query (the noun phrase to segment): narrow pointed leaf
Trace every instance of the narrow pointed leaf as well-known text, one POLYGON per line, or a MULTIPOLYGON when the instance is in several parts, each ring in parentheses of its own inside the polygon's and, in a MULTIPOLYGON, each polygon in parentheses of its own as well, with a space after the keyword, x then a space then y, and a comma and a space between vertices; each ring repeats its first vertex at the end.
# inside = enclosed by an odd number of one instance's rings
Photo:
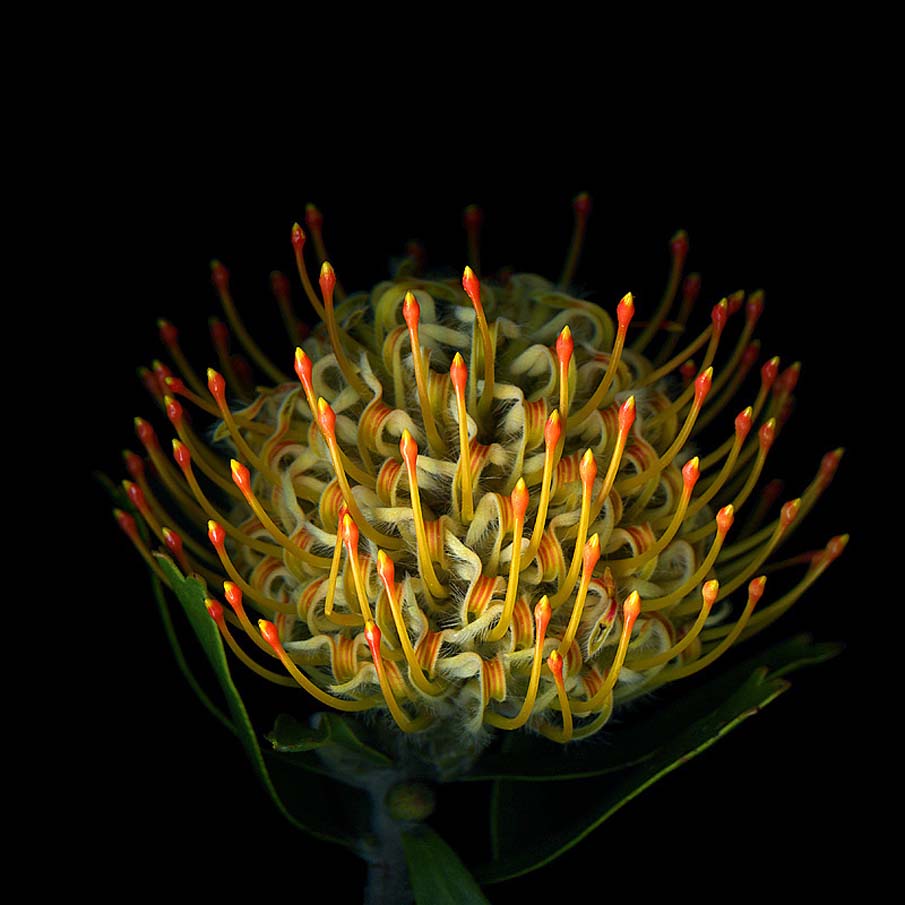
POLYGON ((415 896, 416 905, 490 905, 475 879, 448 844, 428 826, 421 824, 402 832, 402 840, 412 888, 415 896))

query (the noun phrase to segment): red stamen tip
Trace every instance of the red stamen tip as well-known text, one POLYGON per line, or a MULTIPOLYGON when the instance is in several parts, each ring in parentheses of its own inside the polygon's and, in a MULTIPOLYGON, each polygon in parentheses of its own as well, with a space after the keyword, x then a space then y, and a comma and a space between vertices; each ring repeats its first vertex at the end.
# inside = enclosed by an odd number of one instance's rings
POLYGON ((167 416, 172 423, 178 426, 183 419, 184 414, 184 410, 180 402, 167 394, 164 398, 165 409, 167 416))
POLYGON ((704 606, 709 610, 715 603, 718 595, 719 587, 719 582, 714 579, 705 582, 702 588, 702 598, 704 606))
POLYGON ((323 224, 323 216, 320 210, 312 203, 306 203, 305 217, 306 225, 313 231, 319 230, 323 224))
POLYGON ((453 358, 450 368, 450 377, 457 394, 464 394, 467 381, 468 373, 466 365, 461 353, 457 351, 453 358))
POLYGON ((517 482, 510 495, 510 498, 515 518, 520 521, 524 519, 527 509, 529 498, 529 494, 524 479, 520 477, 517 482))
POLYGON ((481 309, 480 284, 479 280, 469 265, 464 268, 462 282, 463 288, 476 309, 481 309))
POLYGON ((415 296, 411 291, 406 291, 402 308, 403 317, 408 328, 411 332, 417 331, 420 318, 420 306, 415 296))
POLYGON ((217 522, 213 520, 208 520, 208 537, 212 545, 218 549, 225 545, 226 537, 225 529, 217 522))
POLYGON ((372 657, 375 663, 380 661, 381 655, 380 648, 382 635, 380 630, 376 623, 372 620, 368 620, 365 625, 364 632, 372 657))
POLYGON ((762 597, 767 579, 765 575, 761 575, 750 582, 748 586, 748 602, 752 607, 756 605, 762 597))
POLYGON ((620 432, 628 432, 635 420, 636 408, 634 396, 631 396, 624 401, 619 410, 618 421, 620 432))
POLYGON ((182 555, 183 545, 181 536, 173 530, 167 527, 162 527, 162 533, 164 537, 164 541, 168 549, 178 558, 182 555))
POLYGON ((771 418, 761 426, 758 433, 759 441, 761 447, 765 452, 769 450, 775 440, 776 432, 776 420, 771 418))
POLYGON ((135 453, 129 450, 124 450, 122 454, 126 468, 132 478, 137 481, 141 479, 144 475, 145 468, 143 459, 135 453))
POLYGON ((282 646, 277 628, 270 620, 259 619, 258 622, 259 631, 264 639, 278 654, 282 652, 282 646))
POLYGON ((484 215, 481 208, 475 204, 468 204, 463 211, 463 224, 467 230, 479 230, 482 224, 484 215))
POLYGON ((850 536, 847 534, 833 537, 828 543, 825 550, 828 562, 831 562, 841 555, 847 544, 850 536))
POLYGON ((534 616, 537 629, 538 640, 543 637, 549 624, 552 614, 552 609, 548 597, 545 593, 535 607, 534 612, 534 616))
POLYGON ((764 300, 765 296, 763 290, 758 290, 751 295, 748 300, 746 306, 746 321, 752 326, 757 323, 763 312, 764 308, 764 300))
POLYGON ((360 535, 357 525, 347 511, 342 520, 342 527, 343 543, 346 548, 349 555, 357 554, 360 535))
POLYGON ((301 347, 297 347, 295 353, 295 359, 294 363, 295 371, 301 383, 307 392, 313 393, 312 375, 313 371, 313 364, 310 358, 301 347))
POLYGON ((583 548, 582 557, 583 567, 585 574, 590 575, 598 562, 601 554, 599 534, 595 532, 588 540, 583 548))
POLYGON ((150 423, 137 416, 134 420, 135 431, 141 443, 148 449, 155 449, 159 448, 159 444, 153 428, 150 423))
POLYGON ((385 586, 389 595, 394 587, 395 566, 393 560, 386 554, 384 550, 379 549, 377 555, 376 568, 378 576, 385 586))
POLYGON ((280 271, 273 271, 270 276, 271 287, 272 291, 277 298, 288 298, 290 291, 290 286, 288 278, 280 271))
POLYGON ((683 482, 685 487, 689 489, 693 488, 700 475, 699 461, 699 457, 694 457, 685 464, 682 469, 683 482))
POLYGON ((231 459, 230 464, 233 481, 243 494, 247 496, 252 493, 251 479, 251 475, 249 470, 246 466, 235 459, 231 459))
POLYGON ((690 359, 680 366, 679 373, 685 385, 686 385, 692 381, 697 373, 697 366, 693 359, 690 359))
POLYGON ((679 230, 670 241, 670 250, 676 259, 683 261, 686 256, 689 249, 689 237, 685 230, 679 230))
POLYGON ((212 598, 205 598, 204 604, 208 613, 214 621, 219 625, 224 622, 224 613, 222 605, 219 602, 212 598))
POLYGON ((562 431, 562 422, 560 414, 558 410, 554 410, 548 418, 545 424, 544 431, 545 444, 548 449, 552 449, 559 441, 562 431))
POLYGON ((749 406, 737 415, 734 423, 736 436, 740 441, 744 441, 750 431, 753 424, 753 408, 749 406))
POLYGON ((562 330, 557 338, 555 348, 561 368, 568 368, 574 349, 574 342, 570 328, 567 324, 562 330))
POLYGON ((734 518, 734 507, 730 504, 718 510, 716 518, 718 533, 723 536, 727 534, 733 524, 734 518))
POLYGON ((579 464, 579 473, 582 483, 589 486, 593 484, 597 474, 597 467, 595 458, 591 449, 588 448, 582 457, 579 464))
POLYGON ((138 538, 137 528, 134 517, 130 514, 116 507, 113 511, 116 520, 121 530, 131 538, 138 538))
POLYGON ((779 371, 780 359, 776 356, 765 362, 761 369, 761 379, 765 388, 768 389, 772 386, 776 379, 779 371))
POLYGON ((211 261, 211 272, 213 284, 219 291, 223 292, 228 291, 229 285, 229 273, 226 267, 218 260, 211 261))
POLYGON ((547 659, 547 664, 554 677, 557 684, 561 684, 563 681, 563 659, 557 650, 553 650, 547 659))
POLYGON ((630 632, 637 618, 641 611, 641 600, 637 591, 632 591, 623 603, 623 612, 625 624, 625 631, 630 632))
POLYGON ((573 200, 572 204, 575 214, 585 218, 590 215, 592 208, 592 199, 588 192, 580 192, 573 200))
POLYGON ((779 377, 776 384, 775 391, 790 394, 794 391, 799 379, 801 370, 801 362, 795 362, 786 369, 779 377))
POLYGON ((163 381, 165 391, 167 391, 172 394, 176 394, 181 395, 185 394, 186 388, 183 380, 176 376, 166 376, 163 381))
POLYGON ((709 367, 699 375, 695 382, 695 391, 694 395, 695 401, 699 406, 703 402, 710 390, 712 383, 713 371, 712 367, 709 367))
POLYGON ((138 367, 137 373, 140 380, 148 393, 155 399, 159 399, 162 391, 157 377, 152 370, 145 367, 138 367))
POLYGON ((743 353, 741 361, 741 365, 746 372, 755 364, 760 352, 760 342, 756 340, 747 345, 743 353))
POLYGON ((801 506, 801 499, 797 498, 784 504, 781 510, 780 525, 782 530, 788 528, 797 517, 801 506))
POLYGON ((207 372, 208 388, 211 394, 218 403, 225 402, 226 382, 222 375, 213 368, 208 368, 207 372))
POLYGON ((410 471, 415 470, 418 453, 418 445, 406 427, 402 433, 400 441, 400 451, 403 459, 410 471))
POLYGON ((841 459, 844 453, 844 449, 840 447, 833 451, 829 452, 822 458, 818 475, 821 487, 825 488, 832 480, 837 470, 841 459))
POLYGON ((244 609, 242 592, 238 585, 230 581, 224 581, 224 594, 229 604, 238 615, 244 609))
POLYGON ((320 428, 325 437, 331 440, 335 440, 335 431, 336 415, 332 408, 323 397, 319 397, 317 404, 317 417, 320 428))
POLYGON ((225 323, 217 318, 213 317, 209 319, 209 329, 211 338, 214 346, 219 350, 227 351, 229 344, 229 330, 225 323))
POLYGON ((686 305, 691 305, 697 298, 700 292, 701 286, 701 278, 699 273, 692 273, 685 278, 682 289, 683 299, 686 305))
POLYGON ((727 297, 727 312, 729 316, 735 314, 743 305, 745 298, 745 292, 742 290, 738 290, 727 297))
POLYGON ((326 303, 331 303, 336 283, 336 276, 332 266, 328 261, 324 261, 321 267, 319 282, 322 294, 326 303))
POLYGON ((143 511, 146 507, 146 501, 143 493, 140 487, 131 481, 127 480, 123 480, 122 485, 129 499, 139 511, 143 511))
POLYGON ((627 292, 617 305, 617 319, 620 330, 624 331, 627 329, 635 312, 632 292, 627 292))
POLYGON ((178 330, 173 324, 163 319, 159 319, 157 323, 159 334, 163 343, 169 347, 178 344, 178 330))
POLYGON ((714 333, 718 336, 722 333, 730 313, 728 301, 724 298, 714 306, 711 313, 711 317, 714 333))
POLYGON ((303 229, 298 222, 293 224, 291 232, 291 241, 296 253, 301 254, 303 248, 306 240, 306 236, 303 229))
POLYGON ((172 446, 174 458, 181 469, 185 472, 191 465, 191 455, 187 446, 178 439, 174 438, 172 441, 172 446))

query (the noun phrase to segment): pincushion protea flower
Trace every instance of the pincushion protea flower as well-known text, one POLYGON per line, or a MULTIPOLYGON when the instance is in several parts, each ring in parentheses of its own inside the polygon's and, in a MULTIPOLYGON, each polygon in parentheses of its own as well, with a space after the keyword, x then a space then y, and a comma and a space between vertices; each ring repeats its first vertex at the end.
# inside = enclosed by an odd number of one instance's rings
POLYGON ((689 242, 683 232, 671 239, 671 270, 662 302, 640 325, 630 292, 609 313, 568 293, 591 204, 583 194, 575 200, 576 228, 560 283, 531 274, 504 274, 498 281, 478 278, 477 210, 466 215, 473 253, 460 281, 422 276, 414 247, 394 278, 347 296, 325 254, 320 213, 310 208, 306 224, 321 263, 316 290, 304 257, 308 234, 296 223, 291 236, 303 291, 322 322, 310 333, 294 319, 288 278, 273 274, 273 292, 297 348, 293 364, 269 359, 242 324, 224 265, 212 264, 213 282, 244 359, 231 354, 227 325, 211 322, 218 364, 202 377, 183 354, 175 326, 161 321, 159 331, 173 363, 142 372, 175 431, 170 458, 148 420, 136 419, 136 431, 151 464, 129 451, 125 490, 148 530, 122 509, 116 518, 153 569, 168 582, 150 547, 160 544, 187 574, 205 582, 207 610, 234 657, 269 683, 302 688, 320 704, 345 713, 387 715, 441 778, 467 769, 494 731, 527 730, 564 744, 600 732, 618 705, 707 668, 737 642, 759 632, 783 614, 843 550, 845 535, 803 558, 804 574, 773 596, 766 575, 769 562, 832 479, 843 451, 829 452, 802 494, 779 505, 759 483, 767 456, 786 418, 799 370, 771 358, 760 365, 759 389, 742 399, 760 352, 755 333, 764 295, 736 293, 713 304, 705 330, 685 338, 701 285, 695 275, 682 278, 689 242))

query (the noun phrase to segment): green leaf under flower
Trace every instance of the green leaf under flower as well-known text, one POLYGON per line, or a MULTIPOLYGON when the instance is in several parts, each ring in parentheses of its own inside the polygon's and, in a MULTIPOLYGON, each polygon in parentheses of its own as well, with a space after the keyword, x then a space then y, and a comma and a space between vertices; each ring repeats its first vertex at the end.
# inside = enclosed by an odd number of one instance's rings
POLYGON ((435 832, 423 823, 402 832, 402 840, 412 888, 417 905, 490 905, 481 891, 475 879, 449 845, 435 832))

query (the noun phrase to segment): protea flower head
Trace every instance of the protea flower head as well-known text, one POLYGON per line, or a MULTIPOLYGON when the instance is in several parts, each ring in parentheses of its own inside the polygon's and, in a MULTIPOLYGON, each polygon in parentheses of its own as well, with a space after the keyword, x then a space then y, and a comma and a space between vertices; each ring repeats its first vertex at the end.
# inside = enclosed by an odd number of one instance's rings
POLYGON ((575 200, 575 235, 559 282, 532 274, 479 275, 477 208, 465 214, 473 251, 460 279, 432 279, 421 274, 419 248, 413 247, 393 278, 347 295, 325 251, 320 213, 314 209, 290 232, 302 290, 321 321, 312 331, 296 322, 288 278, 274 273, 272 290, 297 348, 293 362, 269 357, 244 327, 225 266, 214 261, 211 275, 227 321, 211 322, 217 366, 199 372, 183 353, 175 326, 159 324, 170 362, 144 371, 146 384, 172 424, 172 442, 161 440, 147 419, 135 421, 148 461, 129 451, 126 492, 149 530, 140 533, 132 514, 117 510, 119 523, 158 573, 151 547, 160 546, 189 574, 206 582, 208 611, 237 659, 267 682, 302 688, 321 705, 394 724, 442 774, 465 765, 495 731, 531 731, 563 744, 600 732, 618 705, 707 668, 733 645, 772 624, 820 576, 846 545, 846 536, 830 538, 824 550, 795 559, 802 574, 773 594, 767 565, 832 479, 843 451, 828 452, 801 495, 782 501, 760 482, 766 460, 787 416, 799 369, 761 356, 755 330, 764 306, 762 292, 713 300, 706 328, 692 336, 686 329, 699 298, 699 278, 683 275, 689 240, 681 231, 670 240, 671 270, 658 308, 637 316, 631 292, 608 311, 568 293, 591 203, 583 194, 575 200), (321 264, 315 286, 308 240, 321 264))

